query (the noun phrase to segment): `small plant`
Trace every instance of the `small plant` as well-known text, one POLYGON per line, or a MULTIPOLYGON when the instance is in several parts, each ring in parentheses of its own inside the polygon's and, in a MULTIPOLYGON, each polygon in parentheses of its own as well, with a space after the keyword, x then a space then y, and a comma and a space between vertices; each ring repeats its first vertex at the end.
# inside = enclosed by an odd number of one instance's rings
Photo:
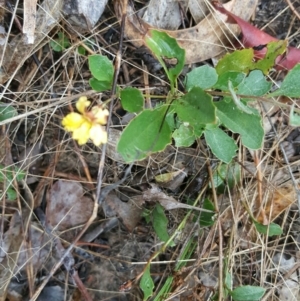
MULTIPOLYGON (((160 31, 152 30, 145 37, 146 44, 160 62, 169 80, 170 90, 164 103, 159 103, 152 109, 144 109, 144 96, 138 89, 131 87, 117 89, 123 107, 126 111, 137 114, 135 118, 129 123, 123 131, 117 146, 118 151, 127 163, 144 159, 151 153, 161 151, 169 144, 174 142, 177 147, 189 147, 196 141, 204 138, 207 145, 215 156, 223 162, 215 172, 214 177, 214 186, 223 192, 225 187, 233 188, 240 179, 240 168, 232 161, 240 144, 249 149, 256 150, 261 148, 264 140, 264 131, 260 112, 253 106, 253 102, 260 101, 276 96, 300 97, 300 88, 298 81, 300 74, 300 65, 296 65, 287 75, 279 88, 271 93, 272 84, 266 77, 275 63, 276 58, 284 53, 288 47, 286 41, 276 41, 268 44, 266 54, 261 60, 255 61, 253 48, 238 50, 226 55, 220 60, 215 68, 208 66, 202 66, 194 69, 186 75, 184 82, 185 92, 178 91, 178 78, 183 68, 185 61, 185 52, 178 45, 175 39, 160 31)), ((112 88, 114 70, 112 62, 106 57, 101 55, 91 55, 89 59, 89 67, 93 77, 89 81, 91 87, 95 90, 101 92, 112 88)), ((66 129, 73 132, 73 138, 78 140, 80 144, 86 143, 90 138, 96 142, 96 136, 81 128, 86 123, 88 105, 85 99, 82 105, 77 105, 77 109, 82 115, 75 113, 68 118, 64 119, 63 124, 66 129), (84 121, 77 129, 72 128, 76 118, 84 121)), ((265 292, 264 288, 251 286, 243 286, 232 289, 229 284, 231 277, 227 272, 225 290, 226 296, 230 295, 233 300, 259 300, 265 292)), ((164 247, 174 245, 173 234, 170 238, 167 229, 167 219, 161 206, 157 205, 152 212, 148 212, 147 218, 153 222, 157 235, 166 243, 164 247)), ((151 296, 154 288, 150 273, 150 263, 148 263, 141 278, 140 285, 145 295, 145 300, 151 296)), ((281 234, 283 230, 277 225, 272 223, 268 226, 260 225, 248 212, 258 232, 271 236, 281 234)), ((200 226, 212 226, 214 213, 201 213, 200 220, 200 226)), ((299 111, 291 107, 291 121, 293 125, 299 125, 299 111)), ((172 276, 166 283, 164 294, 169 292, 173 281, 172 276)), ((214 211, 214 206, 207 198, 204 203, 207 209, 214 211)), ((91 119, 88 126, 93 126, 91 119)), ((107 142, 105 137, 102 143, 107 142)))
MULTIPOLYGON (((26 174, 17 167, 5 167, 4 165, 0 164, 0 183, 4 184, 2 186, 5 188, 5 192, 8 200, 11 201, 16 200, 17 196, 17 193, 13 184, 15 178, 17 182, 18 182, 24 179, 25 175, 26 174)), ((4 192, 4 191, 0 191, 0 198, 2 199, 4 192)))
POLYGON ((69 39, 67 38, 63 32, 58 32, 58 37, 50 42, 50 47, 56 52, 61 52, 70 47, 71 44, 69 39))

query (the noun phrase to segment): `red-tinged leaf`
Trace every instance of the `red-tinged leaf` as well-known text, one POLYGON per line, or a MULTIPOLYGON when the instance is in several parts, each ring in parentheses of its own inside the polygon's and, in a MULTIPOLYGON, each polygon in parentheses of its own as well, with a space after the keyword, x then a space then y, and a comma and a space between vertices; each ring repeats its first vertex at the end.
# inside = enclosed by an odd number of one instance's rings
MULTIPOLYGON (((227 22, 239 25, 241 29, 242 33, 242 42, 245 48, 254 47, 255 53, 255 57, 259 59, 264 58, 267 51, 267 48, 263 46, 273 41, 279 41, 276 38, 268 34, 252 25, 246 21, 237 16, 225 9, 221 3, 217 1, 212 1, 213 6, 219 11, 224 14, 228 16, 227 22)), ((300 62, 300 49, 292 47, 288 47, 286 55, 279 56, 276 60, 276 69, 280 70, 283 69, 292 69, 296 64, 300 62)))

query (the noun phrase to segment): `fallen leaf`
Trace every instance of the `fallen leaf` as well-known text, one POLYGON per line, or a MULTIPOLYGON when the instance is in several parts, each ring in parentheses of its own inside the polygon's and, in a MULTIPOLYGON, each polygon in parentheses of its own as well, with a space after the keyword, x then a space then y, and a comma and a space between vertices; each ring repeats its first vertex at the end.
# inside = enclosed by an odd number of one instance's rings
MULTIPOLYGON (((206 60, 219 55, 225 51, 228 43, 228 36, 237 35, 240 29, 235 25, 228 25, 224 26, 225 19, 224 14, 211 10, 210 14, 195 26, 187 29, 172 31, 165 30, 157 28, 138 17, 130 4, 127 9, 127 17, 125 23, 125 35, 130 42, 138 48, 146 45, 145 42, 145 38, 148 34, 150 29, 158 29, 168 34, 177 40, 178 44, 186 50, 186 64, 194 63, 206 60)), ((228 2, 224 5, 227 9, 247 20, 251 17, 255 10, 257 0, 236 0, 228 2)), ((124 1, 118 0, 114 1, 115 12, 119 20, 121 20, 124 2, 124 1)))
MULTIPOLYGON (((247 48, 254 47, 255 52, 255 57, 260 58, 264 58, 267 51, 266 44, 273 41, 278 41, 278 39, 268 34, 252 25, 241 17, 229 11, 218 1, 212 1, 213 6, 219 11, 227 16, 227 22, 231 24, 238 24, 241 29, 242 33, 242 40, 243 46, 247 48)), ((288 47, 286 55, 279 56, 276 61, 276 69, 278 70, 285 69, 289 70, 293 68, 296 64, 300 62, 300 50, 294 47, 288 47)))
POLYGON ((291 205, 296 201, 296 193, 294 187, 290 184, 288 185, 282 186, 277 188, 274 192, 269 198, 267 202, 263 211, 261 211, 261 212, 257 218, 257 221, 263 224, 266 224, 265 221, 266 217, 268 221, 268 222, 272 222, 277 217, 291 205))
POLYGON ((90 198, 84 196, 84 192, 81 184, 77 182, 73 182, 64 180, 58 180, 52 187, 49 192, 49 198, 46 211, 47 221, 52 227, 58 229, 56 230, 62 231, 86 223, 90 217, 92 213, 94 204, 90 198))
POLYGON ((184 209, 201 211, 206 212, 213 212, 213 211, 193 206, 178 202, 174 198, 167 195, 159 189, 156 185, 152 184, 152 188, 145 191, 144 190, 143 196, 143 200, 146 202, 159 202, 166 210, 170 210, 182 208, 184 209))
POLYGON ((134 200, 130 199, 126 202, 121 201, 119 197, 117 196, 115 192, 110 192, 105 199, 102 205, 106 217, 112 217, 117 216, 121 221, 124 225, 130 232, 134 230, 138 223, 141 219, 143 209, 142 205, 144 201, 139 198, 134 200))

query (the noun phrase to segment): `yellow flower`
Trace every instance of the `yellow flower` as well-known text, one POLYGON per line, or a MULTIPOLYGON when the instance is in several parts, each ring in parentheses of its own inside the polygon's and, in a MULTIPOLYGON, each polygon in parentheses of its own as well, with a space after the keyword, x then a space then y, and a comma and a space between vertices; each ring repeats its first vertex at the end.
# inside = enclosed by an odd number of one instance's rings
POLYGON ((88 142, 90 138, 96 146, 107 143, 107 133, 102 125, 105 125, 107 121, 107 117, 109 114, 108 110, 98 106, 93 107, 90 111, 86 110, 91 103, 86 97, 80 97, 76 104, 76 109, 82 114, 72 112, 63 118, 62 123, 66 131, 72 132, 73 139, 77 140, 79 145, 82 145, 88 142))

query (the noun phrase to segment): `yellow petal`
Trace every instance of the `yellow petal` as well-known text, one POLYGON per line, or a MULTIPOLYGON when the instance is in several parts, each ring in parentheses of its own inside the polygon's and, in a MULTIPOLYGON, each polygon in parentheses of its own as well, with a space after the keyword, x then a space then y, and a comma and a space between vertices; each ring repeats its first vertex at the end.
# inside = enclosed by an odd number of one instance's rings
POLYGON ((86 96, 81 96, 83 97, 80 97, 76 104, 76 107, 79 112, 83 114, 84 113, 86 108, 89 106, 91 102, 89 101, 88 101, 86 96))
POLYGON ((89 134, 90 138, 96 146, 100 146, 102 144, 106 144, 107 142, 107 133, 104 128, 100 125, 98 124, 94 124, 91 128, 89 134))
POLYGON ((96 106, 92 108, 91 112, 93 113, 95 120, 95 122, 101 124, 101 125, 105 125, 107 122, 107 116, 109 115, 109 111, 107 109, 103 109, 100 107, 96 106))
POLYGON ((80 127, 85 121, 85 118, 81 115, 77 113, 73 112, 71 112, 63 118, 62 123, 66 131, 73 131, 80 127))
POLYGON ((87 142, 89 138, 89 134, 91 126, 91 123, 87 121, 85 121, 79 128, 73 131, 73 136, 72 134, 73 139, 77 140, 79 145, 83 145, 83 144, 87 143, 87 142))

